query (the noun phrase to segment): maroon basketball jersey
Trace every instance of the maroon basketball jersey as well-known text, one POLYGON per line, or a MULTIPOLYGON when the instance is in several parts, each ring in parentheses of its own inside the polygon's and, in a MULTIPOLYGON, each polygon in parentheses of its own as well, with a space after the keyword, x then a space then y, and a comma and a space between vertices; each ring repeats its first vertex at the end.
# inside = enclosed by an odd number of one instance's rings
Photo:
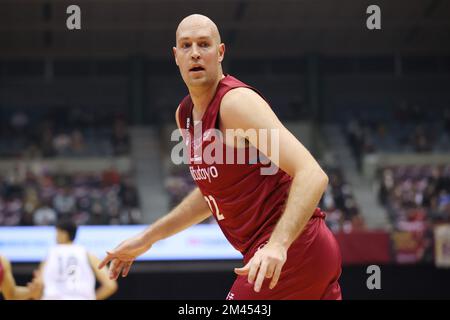
MULTIPOLYGON (((261 168, 270 166, 263 164, 255 158, 251 159, 251 146, 239 151, 245 153, 245 163, 236 163, 238 158, 238 149, 225 145, 225 138, 221 143, 223 161, 208 164, 203 157, 208 145, 214 142, 214 138, 210 139, 207 129, 219 129, 219 111, 222 98, 230 90, 240 87, 250 88, 262 96, 257 90, 227 74, 219 83, 215 94, 203 116, 200 123, 194 124, 192 117, 193 103, 189 95, 182 100, 179 111, 179 121, 181 129, 186 129, 183 137, 187 147, 191 149, 191 155, 188 160, 190 172, 197 185, 202 193, 225 236, 236 249, 245 255, 254 245, 261 244, 262 240, 267 240, 280 217, 284 209, 292 179, 289 175, 280 169, 273 175, 261 175, 261 168), (234 154, 234 164, 226 164, 226 152, 234 154), (194 136, 194 125, 196 134, 201 130, 203 134, 194 136)), ((320 209, 316 209, 314 215, 323 215, 320 209)))

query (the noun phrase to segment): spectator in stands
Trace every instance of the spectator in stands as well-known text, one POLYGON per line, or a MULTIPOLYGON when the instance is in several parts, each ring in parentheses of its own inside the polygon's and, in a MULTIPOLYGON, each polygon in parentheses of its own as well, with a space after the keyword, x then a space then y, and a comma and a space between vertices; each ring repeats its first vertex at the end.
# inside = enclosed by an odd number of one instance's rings
POLYGON ((21 111, 16 111, 18 112, 13 113, 10 120, 10 124, 14 131, 19 134, 26 133, 27 128, 28 130, 29 120, 27 114, 21 111))
POLYGON ((30 117, 20 109, 4 113, 9 116, 6 121, 0 117, 0 137, 10 137, 0 141, 0 156, 14 157, 23 156, 31 158, 61 156, 81 156, 94 155, 100 152, 104 154, 127 155, 130 151, 130 140, 127 127, 123 116, 116 117, 109 110, 102 115, 100 110, 84 110, 80 108, 67 112, 66 108, 55 108, 42 109, 41 114, 30 117))
POLYGON ((62 156, 67 155, 68 152, 71 147, 72 142, 71 138, 68 134, 64 133, 58 133, 53 139, 53 147, 56 152, 57 156, 62 156))
POLYGON ((42 152, 43 157, 51 157, 55 156, 56 150, 55 152, 53 141, 53 132, 49 121, 45 121, 42 125, 41 133, 42 131, 40 142, 40 148, 42 152))
POLYGON ((104 186, 108 186, 119 185, 121 181, 120 175, 116 168, 113 166, 112 166, 108 169, 103 171, 102 176, 102 183, 104 186))
POLYGON ((26 183, 25 188, 24 203, 23 214, 21 224, 24 225, 33 225, 33 217, 34 213, 40 205, 40 203, 37 191, 34 187, 26 183))
POLYGON ((430 152, 431 150, 431 146, 429 142, 428 138, 423 127, 424 126, 419 125, 415 128, 415 132, 414 132, 412 145, 414 146, 416 152, 430 152))
POLYGON ((75 210, 75 198, 72 193, 71 190, 70 186, 66 185, 65 184, 58 192, 54 198, 53 202, 53 206, 58 214, 58 216, 70 216, 75 210))
POLYGON ((80 130, 77 129, 72 132, 71 137, 71 154, 75 156, 85 156, 86 154, 86 148, 84 140, 84 136, 80 130))
POLYGON ((437 166, 428 166, 424 167, 412 166, 400 166, 392 168, 386 168, 382 171, 383 175, 381 182, 380 193, 384 193, 379 197, 384 200, 383 204, 387 207, 390 212, 394 225, 401 221, 425 221, 429 219, 432 221, 450 221, 450 198, 449 194, 450 186, 450 165, 441 167, 437 166))
POLYGON ((33 219, 34 225, 53 225, 56 223, 57 219, 57 215, 54 209, 53 209, 48 201, 45 201, 35 212, 33 216, 33 219))
POLYGON ((112 143, 114 151, 114 155, 115 155, 119 156, 128 154, 130 151, 130 140, 126 124, 124 120, 120 119, 116 119, 113 128, 112 143))
POLYGON ((100 225, 109 224, 109 218, 106 213, 104 201, 101 194, 99 190, 94 190, 91 195, 92 202, 91 209, 90 218, 88 223, 91 224, 96 225, 100 225))

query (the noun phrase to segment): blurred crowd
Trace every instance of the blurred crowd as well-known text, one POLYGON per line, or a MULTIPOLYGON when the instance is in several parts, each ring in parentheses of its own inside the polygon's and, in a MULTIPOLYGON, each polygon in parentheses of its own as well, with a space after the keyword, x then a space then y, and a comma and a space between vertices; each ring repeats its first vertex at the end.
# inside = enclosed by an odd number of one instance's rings
POLYGON ((401 165, 381 168, 379 180, 380 186, 378 195, 380 203, 385 206, 393 229, 392 239, 397 262, 406 263, 432 262, 434 258, 434 244, 435 240, 434 229, 436 225, 450 223, 450 165, 443 165, 437 166, 431 165, 413 166, 401 165))
POLYGON ((379 199, 380 203, 387 207, 391 218, 397 227, 401 227, 406 222, 424 222, 428 221, 432 223, 450 222, 450 165, 442 165, 438 166, 428 165, 419 166, 415 165, 413 166, 396 166, 383 168, 380 172, 380 184, 379 199))
POLYGON ((397 107, 391 110, 367 108, 378 115, 367 114, 367 115, 353 117, 346 125, 345 131, 353 154, 357 162, 358 168, 361 169, 363 155, 380 151, 391 152, 408 152, 412 153, 435 152, 442 152, 450 150, 450 109, 446 108, 436 110, 415 104, 402 103, 397 107))
POLYGON ((18 168, 7 176, 0 176, 0 225, 5 226, 30 225, 52 225, 60 218, 70 218, 78 225, 91 224, 95 225, 104 224, 135 224, 141 222, 141 215, 137 190, 131 178, 126 175, 121 175, 113 168, 95 174, 82 172, 71 174, 43 172, 35 173, 28 170, 24 171, 18 168))
POLYGON ((328 187, 320 201, 319 206, 327 214, 326 223, 334 233, 342 232, 346 233, 365 230, 366 226, 362 215, 353 194, 351 185, 345 180, 342 172, 339 168, 323 167, 329 178, 329 182, 328 187))
POLYGON ((68 109, 60 107, 37 112, 26 110, 3 110, 0 115, 0 157, 20 157, 33 158, 65 156, 72 157, 83 156, 118 156, 130 154, 130 141, 127 122, 123 115, 105 111, 95 111, 78 108, 72 108, 68 109))

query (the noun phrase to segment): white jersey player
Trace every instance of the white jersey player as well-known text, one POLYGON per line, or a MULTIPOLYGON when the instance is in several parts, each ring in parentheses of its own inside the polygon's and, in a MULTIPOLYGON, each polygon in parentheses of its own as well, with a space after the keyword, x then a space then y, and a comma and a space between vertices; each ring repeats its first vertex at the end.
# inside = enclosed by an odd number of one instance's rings
POLYGON ((77 226, 70 221, 61 221, 56 225, 57 237, 57 245, 50 249, 46 258, 35 275, 33 282, 42 283, 43 289, 41 299, 46 300, 96 300, 105 299, 112 295, 117 289, 117 285, 116 281, 109 279, 108 275, 106 271, 101 271, 96 268, 99 262, 98 258, 91 254, 83 247, 72 243, 76 235, 77 226), (96 278, 100 284, 99 288, 96 291, 96 278))

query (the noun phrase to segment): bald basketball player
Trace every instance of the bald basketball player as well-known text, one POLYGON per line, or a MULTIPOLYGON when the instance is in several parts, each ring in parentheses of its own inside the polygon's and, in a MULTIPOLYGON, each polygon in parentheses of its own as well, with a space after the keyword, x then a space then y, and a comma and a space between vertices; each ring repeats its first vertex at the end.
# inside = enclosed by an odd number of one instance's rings
POLYGON ((36 286, 28 287, 21 286, 17 286, 14 278, 12 272, 11 264, 7 258, 3 256, 0 256, 0 291, 3 295, 6 300, 26 300, 36 298, 40 290, 40 288, 36 286))
POLYGON ((341 291, 338 282, 341 271, 341 259, 337 242, 325 223, 325 215, 317 206, 328 183, 328 177, 305 147, 284 127, 261 94, 254 88, 223 72, 221 64, 224 58, 225 48, 216 25, 206 16, 195 14, 182 20, 176 31, 176 45, 173 49, 176 63, 189 92, 177 108, 175 117, 185 143, 190 151, 189 164, 191 174, 198 187, 187 196, 177 207, 139 234, 123 242, 115 249, 107 253, 99 268, 110 262, 110 277, 126 276, 135 258, 149 250, 154 243, 181 231, 213 215, 224 234, 233 246, 244 255, 244 267, 234 269, 237 277, 226 299, 341 299, 341 291), (213 142, 205 135, 195 135, 200 129, 204 132, 222 132, 221 148, 223 152, 229 152, 235 156, 239 152, 244 152, 247 158, 244 164, 205 161, 203 150, 213 142), (272 174, 262 174, 266 164, 249 160, 251 148, 258 148, 278 169, 272 174), (268 148, 262 148, 263 136, 246 135, 245 131, 253 129, 265 131, 267 135, 268 148), (276 146, 279 152, 267 152, 276 146), (231 130, 233 134, 225 134, 231 130))

